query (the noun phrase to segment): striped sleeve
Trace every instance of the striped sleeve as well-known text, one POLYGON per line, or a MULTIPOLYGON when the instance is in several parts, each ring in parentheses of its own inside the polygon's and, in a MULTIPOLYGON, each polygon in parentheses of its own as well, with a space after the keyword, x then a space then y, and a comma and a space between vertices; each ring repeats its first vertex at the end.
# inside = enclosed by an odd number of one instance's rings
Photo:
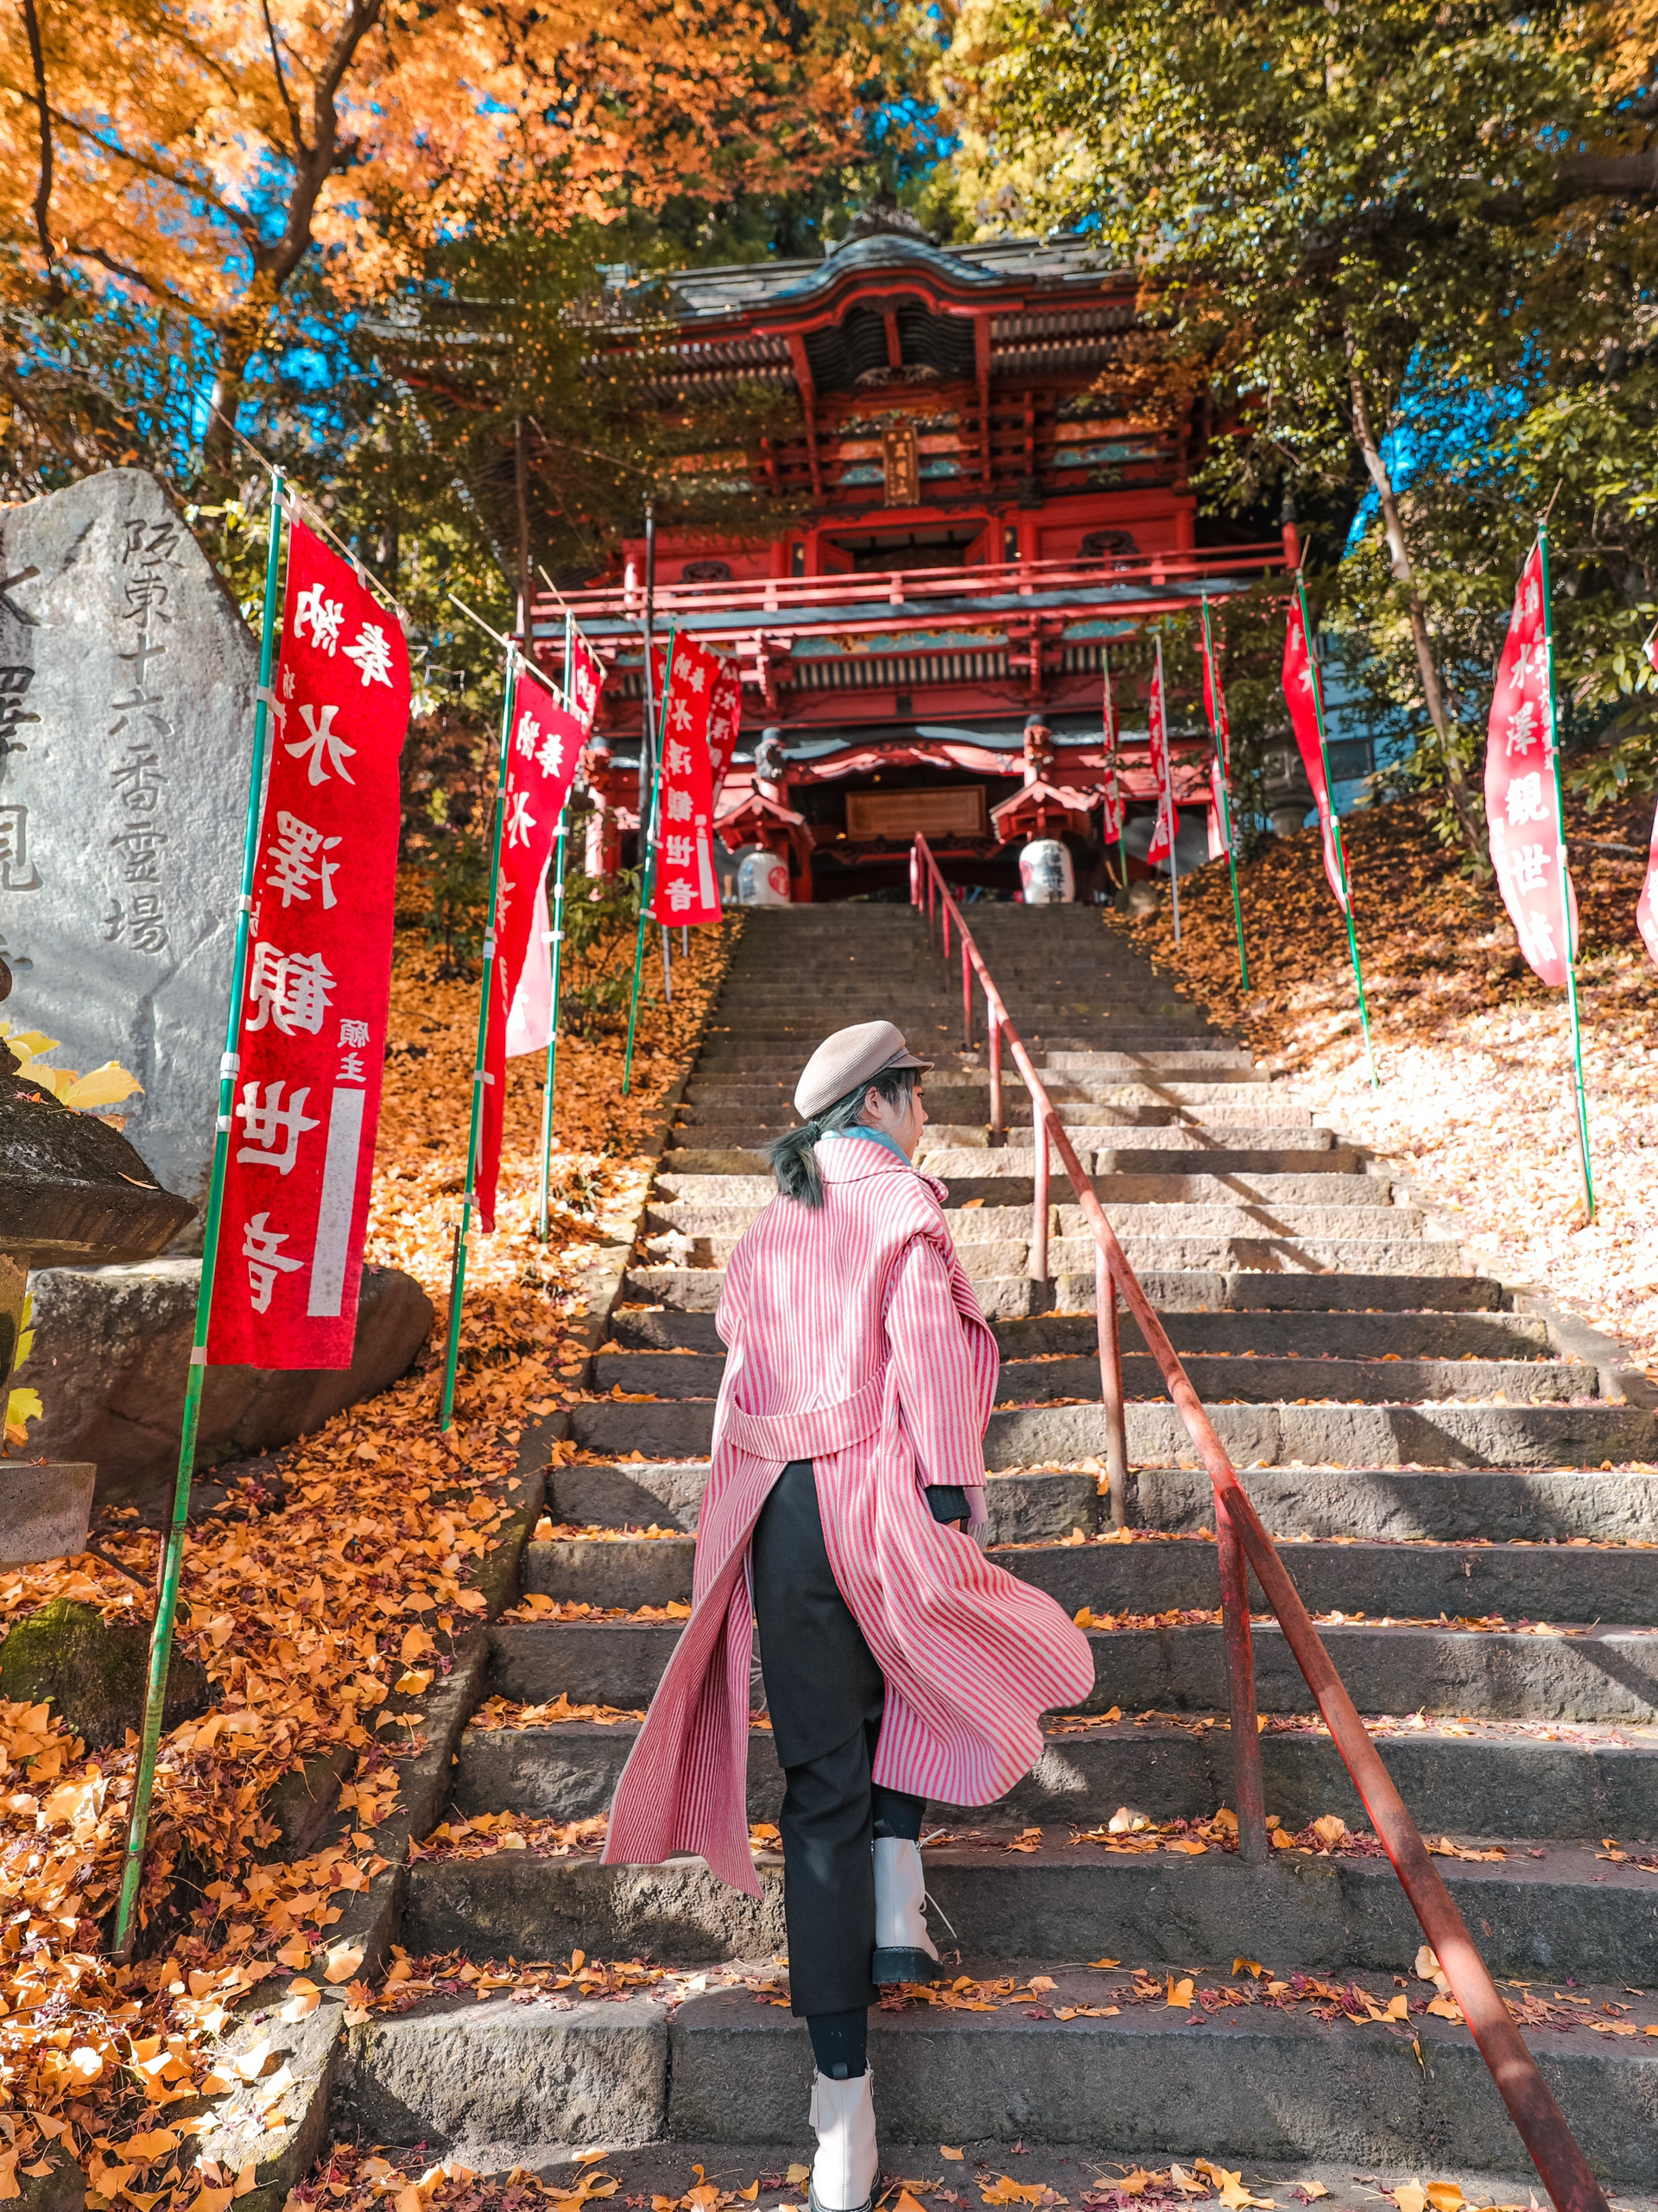
POLYGON ((961 1311, 955 1297, 951 1265, 931 1235, 911 1237, 894 1267, 888 1289, 884 1324, 903 1425, 919 1461, 921 1482, 978 1487, 984 1480, 983 1440, 993 1400, 998 1360, 993 1334, 983 1321, 971 1322, 961 1311))

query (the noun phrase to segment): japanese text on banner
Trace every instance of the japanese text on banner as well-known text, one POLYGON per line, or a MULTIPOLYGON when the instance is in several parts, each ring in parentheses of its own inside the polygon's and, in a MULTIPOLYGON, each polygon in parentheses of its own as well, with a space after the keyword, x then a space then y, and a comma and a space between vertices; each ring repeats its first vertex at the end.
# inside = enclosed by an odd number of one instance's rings
POLYGON ((585 734, 582 722, 533 671, 518 663, 511 706, 499 874, 493 933, 494 951, 486 1034, 480 1148, 474 1177, 480 1226, 486 1233, 493 1229, 503 1142, 509 1014, 528 957, 545 960, 547 948, 532 942, 537 911, 546 911, 541 892, 558 821, 573 779, 585 734))
POLYGON ((208 1353, 210 1363, 343 1369, 351 1363, 386 1038, 400 818, 398 764, 411 699, 408 657, 401 626, 351 568, 296 521, 290 528, 282 642, 271 705, 270 765, 256 860, 250 951, 208 1353))
POLYGON ((1326 877, 1340 908, 1345 912, 1348 901, 1335 840, 1332 814, 1319 732, 1319 698, 1315 688, 1318 680, 1298 602, 1290 602, 1281 675, 1283 689, 1298 749, 1317 809, 1326 877))
POLYGON ((712 771, 709 751, 709 725, 721 667, 719 657, 690 641, 678 638, 668 655, 666 690, 661 703, 658 849, 651 912, 662 923, 699 924, 718 921, 721 911, 712 850, 712 771))
POLYGON ((1494 689, 1486 750, 1485 794, 1490 853, 1502 895, 1528 963, 1547 985, 1565 986, 1575 939, 1575 903, 1556 811, 1553 726, 1541 547, 1535 547, 1522 572, 1494 689))
MULTIPOLYGON (((1658 813, 1655 813, 1649 847, 1648 872, 1637 903, 1636 916, 1639 932, 1653 960, 1658 964, 1658 813)), ((1645 650, 1655 668, 1658 670, 1658 629, 1645 640, 1645 650)))
POLYGON ((1155 864, 1171 856, 1179 831, 1179 818, 1174 798, 1172 764, 1168 746, 1163 670, 1160 641, 1155 659, 1150 694, 1149 720, 1149 756, 1154 779, 1157 806, 1153 837, 1146 856, 1149 864, 1155 864))

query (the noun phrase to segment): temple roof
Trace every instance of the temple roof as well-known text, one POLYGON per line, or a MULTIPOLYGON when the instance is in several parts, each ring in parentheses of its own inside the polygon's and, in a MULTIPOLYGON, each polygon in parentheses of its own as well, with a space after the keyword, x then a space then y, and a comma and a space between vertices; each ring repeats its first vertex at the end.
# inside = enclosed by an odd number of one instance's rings
POLYGON ((775 308, 788 310, 826 301, 842 288, 873 276, 897 275, 929 280, 942 290, 981 296, 1003 288, 1092 294, 1121 273, 1092 240, 1073 233, 1045 239, 1009 238, 945 248, 916 236, 886 231, 840 245, 821 258, 747 263, 680 271, 662 281, 673 312, 681 325, 746 318, 775 308))

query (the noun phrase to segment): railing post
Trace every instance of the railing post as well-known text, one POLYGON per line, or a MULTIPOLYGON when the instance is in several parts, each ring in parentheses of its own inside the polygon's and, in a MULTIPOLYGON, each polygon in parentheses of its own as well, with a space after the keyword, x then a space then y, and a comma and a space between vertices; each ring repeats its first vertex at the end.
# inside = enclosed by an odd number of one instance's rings
POLYGON ((1270 1855, 1266 1828, 1245 1557, 1238 1532, 1225 1498, 1215 1493, 1220 1594, 1226 1657, 1233 1772, 1234 1809, 1237 1818, 1240 1856, 1248 1863, 1264 1863, 1270 1855))
POLYGON ((920 904, 920 857, 916 847, 912 846, 909 859, 910 903, 913 909, 920 904))
POLYGON ((994 1136, 1003 1134, 1002 1043, 1002 1024, 998 1015, 987 1001, 987 1016, 989 1024, 990 1103, 990 1130, 994 1136))
POLYGON ((1095 1240, 1095 1293, 1102 1403, 1105 1417, 1107 1473, 1112 1526, 1120 1529, 1127 1524, 1126 1492, 1128 1468, 1125 1410, 1117 1292, 1104 1246, 1095 1240))
POLYGON ((1048 1264, 1048 1157, 1049 1146, 1045 1102, 1033 1096, 1034 1182, 1032 1230, 1028 1270, 1032 1281, 1047 1283, 1048 1264))
POLYGON ((942 936, 941 954, 946 960, 949 958, 951 950, 951 903, 944 895, 943 884, 940 881, 939 900, 942 936))
POLYGON ((972 1018, 971 992, 972 976, 966 942, 964 937, 961 946, 961 966, 964 1036, 964 1049, 970 1051, 972 1047, 972 1018))

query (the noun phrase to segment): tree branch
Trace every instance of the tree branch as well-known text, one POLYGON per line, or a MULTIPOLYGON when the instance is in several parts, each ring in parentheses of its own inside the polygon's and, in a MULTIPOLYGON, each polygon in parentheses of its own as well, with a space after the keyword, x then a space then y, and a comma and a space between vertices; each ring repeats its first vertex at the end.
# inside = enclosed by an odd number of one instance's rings
POLYGON ((281 244, 261 259, 274 288, 281 290, 310 246, 313 220, 320 193, 340 153, 336 100, 339 90, 361 43, 382 17, 385 0, 354 0, 316 81, 313 105, 313 138, 300 162, 281 244))
POLYGON ((1563 157, 1559 174, 1576 196, 1604 196, 1627 198, 1658 198, 1658 149, 1657 145, 1638 153, 1573 153, 1563 157))
POLYGON ((102 248, 79 246, 70 243, 66 250, 74 258, 92 261, 179 309, 181 313, 193 317, 199 312, 187 297, 136 269, 118 261, 102 248))
POLYGON ((262 7, 279 96, 288 119, 293 147, 296 160, 309 155, 312 149, 307 146, 298 111, 288 90, 269 0, 261 0, 262 7))
POLYGON ((35 0, 22 0, 34 74, 35 103, 39 122, 39 173, 34 202, 35 222, 47 269, 49 296, 54 305, 65 297, 50 233, 50 201, 53 186, 54 151, 50 109, 48 103, 43 46, 35 0))

